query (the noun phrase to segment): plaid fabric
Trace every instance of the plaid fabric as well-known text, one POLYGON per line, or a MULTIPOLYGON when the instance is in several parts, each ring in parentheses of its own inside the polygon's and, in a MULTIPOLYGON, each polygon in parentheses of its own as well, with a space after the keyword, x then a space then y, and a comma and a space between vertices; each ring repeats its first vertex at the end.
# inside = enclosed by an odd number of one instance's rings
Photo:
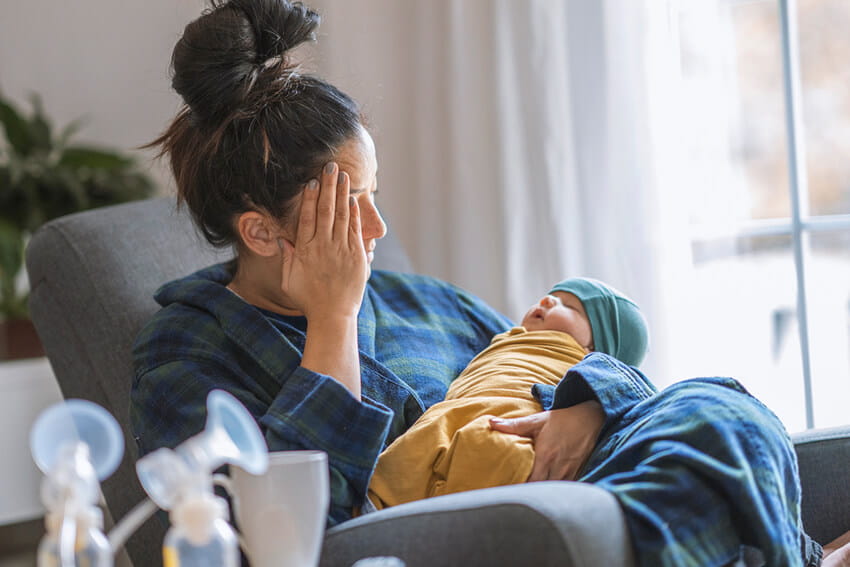
POLYGON ((594 398, 601 402, 607 416, 598 445, 585 468, 581 479, 611 491, 622 505, 640 566, 650 567, 704 567, 734 565, 798 566, 819 563, 820 548, 801 531, 800 493, 795 452, 789 437, 777 417, 736 382, 728 378, 700 378, 677 383, 660 392, 638 371, 605 354, 592 353, 568 372, 555 391, 554 407, 565 407, 594 398))
POLYGON ((130 417, 141 456, 162 446, 173 447, 204 428, 206 416, 205 399, 211 389, 225 389, 241 401, 259 422, 271 450, 319 449, 328 453, 331 476, 331 525, 350 518, 354 507, 362 504, 377 457, 385 446, 407 429, 429 406, 443 399, 448 385, 495 334, 509 329, 510 321, 473 296, 449 284, 424 276, 377 271, 370 276, 359 317, 362 403, 351 396, 347 389, 330 377, 299 367, 305 338, 297 322, 251 307, 224 287, 232 276, 223 263, 162 286, 155 298, 163 307, 141 332, 134 346, 135 375, 131 395, 130 417))

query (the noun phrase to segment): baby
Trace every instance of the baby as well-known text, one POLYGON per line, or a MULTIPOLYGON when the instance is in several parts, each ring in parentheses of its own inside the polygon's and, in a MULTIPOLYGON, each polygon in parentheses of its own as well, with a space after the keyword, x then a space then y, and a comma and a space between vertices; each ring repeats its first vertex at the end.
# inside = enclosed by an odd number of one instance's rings
POLYGON ((492 431, 489 424, 490 418, 516 418, 543 410, 531 391, 535 384, 557 385, 568 370, 590 351, 604 352, 636 367, 644 358, 648 345, 648 326, 637 305, 617 290, 599 281, 587 278, 572 278, 556 284, 546 296, 528 310, 519 326, 495 336, 488 347, 476 356, 450 386, 445 400, 429 408, 408 431, 394 441, 380 456, 369 487, 369 501, 377 509, 443 494, 525 482, 530 474, 534 459, 532 439, 492 431))

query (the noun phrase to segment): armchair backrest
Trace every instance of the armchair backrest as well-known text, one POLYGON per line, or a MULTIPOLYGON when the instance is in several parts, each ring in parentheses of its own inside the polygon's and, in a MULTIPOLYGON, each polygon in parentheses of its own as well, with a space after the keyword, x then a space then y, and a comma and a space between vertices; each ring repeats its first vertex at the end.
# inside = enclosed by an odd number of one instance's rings
MULTIPOLYGON (((118 469, 102 486, 110 513, 117 521, 146 497, 135 475, 136 447, 129 428, 129 395, 132 378, 131 346, 135 336, 144 324, 159 308, 151 296, 162 283, 226 258, 227 254, 205 246, 184 213, 177 213, 173 199, 155 199, 75 214, 52 221, 39 229, 28 244, 26 257, 31 289, 30 313, 64 397, 89 399, 109 410, 122 426, 125 442, 125 455, 118 469)), ((126 543, 128 554, 135 565, 161 565, 161 544, 165 528, 154 517, 126 543)))
MULTIPOLYGON (((132 378, 131 347, 136 334, 159 307, 151 297, 161 284, 230 257, 231 251, 211 248, 196 231, 185 208, 178 211, 172 198, 158 198, 74 214, 49 222, 38 230, 28 245, 26 259, 31 288, 30 307, 31 315, 64 397, 88 399, 110 410, 124 431, 126 450, 121 466, 102 486, 111 516, 117 521, 146 497, 135 474, 136 448, 129 425, 129 395, 132 378)), ((127 552, 137 567, 160 566, 164 527, 154 517, 127 542, 127 552)), ((381 244, 374 267, 407 271, 410 267, 409 261, 397 241, 390 236, 381 244)))

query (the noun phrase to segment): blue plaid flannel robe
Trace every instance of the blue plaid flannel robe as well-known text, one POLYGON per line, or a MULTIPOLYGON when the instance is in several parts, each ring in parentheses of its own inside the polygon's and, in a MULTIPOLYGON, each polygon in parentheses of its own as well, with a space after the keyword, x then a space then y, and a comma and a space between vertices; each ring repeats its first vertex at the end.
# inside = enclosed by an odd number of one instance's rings
POLYGON ((424 276, 376 271, 370 276, 358 320, 362 387, 362 404, 334 379, 299 367, 305 339, 304 333, 283 318, 250 306, 224 287, 232 276, 223 263, 162 286, 155 297, 163 307, 140 333, 134 345, 135 374, 131 392, 130 420, 141 456, 161 447, 173 447, 204 429, 206 414, 205 399, 212 389, 223 388, 238 398, 259 422, 270 450, 320 449, 328 453, 331 476, 331 525, 350 518, 354 507, 361 506, 378 454, 433 404, 444 399, 448 385, 477 353, 488 345, 493 335, 509 329, 512 322, 473 296, 449 284, 424 276))
POLYGON ((534 390, 546 408, 563 408, 596 398, 605 410, 605 421, 598 444, 579 478, 612 492, 623 508, 639 564, 644 567, 717 567, 729 565, 782 567, 820 564, 821 548, 801 531, 800 494, 796 457, 791 440, 778 418, 732 378, 700 378, 679 382, 659 392, 642 373, 603 353, 591 353, 568 372, 554 391, 537 385, 534 390))

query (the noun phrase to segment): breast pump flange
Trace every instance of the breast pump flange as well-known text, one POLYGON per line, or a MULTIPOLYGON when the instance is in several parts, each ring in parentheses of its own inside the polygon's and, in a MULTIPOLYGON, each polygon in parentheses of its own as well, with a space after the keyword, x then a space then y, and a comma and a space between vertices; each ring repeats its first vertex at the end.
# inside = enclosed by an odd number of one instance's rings
POLYGON ((75 567, 80 564, 94 567, 112 567, 114 554, 103 532, 103 516, 98 504, 100 497, 100 482, 112 474, 120 463, 125 448, 119 424, 105 409, 87 400, 70 399, 51 406, 39 415, 30 432, 30 443, 33 459, 45 476, 41 488, 41 498, 48 512, 45 517, 46 533, 40 542, 37 558, 38 567, 75 567))

